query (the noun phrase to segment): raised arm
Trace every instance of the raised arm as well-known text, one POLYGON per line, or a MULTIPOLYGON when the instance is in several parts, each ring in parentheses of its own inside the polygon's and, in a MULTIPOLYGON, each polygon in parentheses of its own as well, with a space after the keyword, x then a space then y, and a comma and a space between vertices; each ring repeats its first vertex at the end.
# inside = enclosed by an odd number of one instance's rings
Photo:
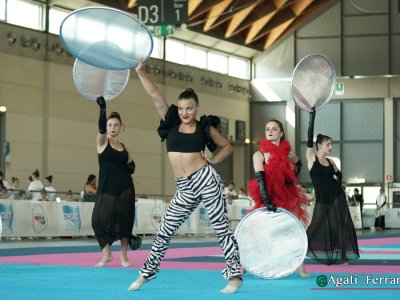
POLYGON ((152 80, 148 75, 145 70, 145 65, 143 61, 139 59, 139 63, 137 67, 136 66, 136 71, 141 82, 144 88, 149 95, 152 99, 156 108, 157 112, 158 112, 162 119, 164 119, 169 107, 169 106, 162 94, 159 88, 152 80))
POLYGON ((99 97, 98 97, 96 101, 99 107, 99 115, 98 124, 99 132, 97 135, 97 140, 96 138, 97 144, 97 152, 100 153, 103 151, 106 145, 107 141, 107 122, 106 103, 105 98, 101 96, 99 97))
POLYGON ((313 139, 314 135, 314 123, 316 112, 314 107, 311 112, 309 114, 309 123, 307 135, 307 145, 306 154, 308 169, 310 170, 314 161, 313 139))

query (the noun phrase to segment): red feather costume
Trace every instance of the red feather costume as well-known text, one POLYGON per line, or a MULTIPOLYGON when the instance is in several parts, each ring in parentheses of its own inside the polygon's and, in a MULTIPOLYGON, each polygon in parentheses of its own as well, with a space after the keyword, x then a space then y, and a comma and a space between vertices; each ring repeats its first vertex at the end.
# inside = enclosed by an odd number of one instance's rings
MULTIPOLYGON (((272 201, 277 207, 285 209, 289 211, 299 218, 304 224, 308 224, 308 216, 306 208, 307 204, 307 198, 301 187, 295 174, 296 168, 295 164, 290 160, 289 155, 291 148, 290 144, 285 140, 281 141, 279 145, 276 145, 264 138, 259 145, 259 150, 263 153, 270 153, 270 157, 267 163, 264 164, 265 180, 269 195, 272 201)), ((255 202, 254 210, 264 206, 263 201, 261 197, 259 187, 256 179, 251 179, 247 186, 249 195, 255 202)))

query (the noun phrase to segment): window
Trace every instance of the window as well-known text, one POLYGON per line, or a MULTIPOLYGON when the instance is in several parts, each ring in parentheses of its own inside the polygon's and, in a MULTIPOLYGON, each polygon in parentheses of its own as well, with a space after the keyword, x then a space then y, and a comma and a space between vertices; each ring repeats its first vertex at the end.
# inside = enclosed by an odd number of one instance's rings
POLYGON ((7 22, 13 24, 20 26, 34 29, 43 31, 44 30, 42 13, 44 10, 42 5, 38 3, 32 3, 20 0, 7 1, 7 22))
POLYGON ((213 71, 218 72, 223 74, 227 74, 228 72, 228 57, 220 54, 209 52, 208 54, 208 58, 207 69, 213 71))
POLYGON ((250 77, 250 72, 249 63, 247 60, 241 59, 234 57, 229 57, 229 75, 231 76, 240 78, 245 79, 249 79, 250 77))
POLYGON ((170 39, 166 39, 166 55, 165 59, 169 61, 181 64, 185 64, 185 47, 184 43, 174 40, 170 39))
POLYGON ((165 60, 181 64, 189 65, 195 67, 205 69, 223 74, 227 74, 231 76, 246 79, 250 79, 250 60, 232 56, 226 53, 208 52, 208 49, 199 46, 195 47, 184 42, 172 39, 166 39, 165 47, 166 47, 165 51, 166 55, 165 60))
POLYGON ((191 47, 186 46, 185 53, 186 54, 185 58, 186 64, 192 66, 200 68, 205 69, 207 65, 207 53, 203 50, 197 48, 191 47))
POLYGON ((3 21, 5 20, 5 16, 6 6, 5 0, 0 0, 0 20, 4 20, 3 21))
POLYGON ((153 36, 153 49, 151 55, 151 57, 155 58, 162 59, 163 55, 162 42, 162 38, 153 36))
POLYGON ((61 23, 70 12, 56 7, 51 7, 49 11, 49 33, 59 35, 60 31, 60 27, 61 23))

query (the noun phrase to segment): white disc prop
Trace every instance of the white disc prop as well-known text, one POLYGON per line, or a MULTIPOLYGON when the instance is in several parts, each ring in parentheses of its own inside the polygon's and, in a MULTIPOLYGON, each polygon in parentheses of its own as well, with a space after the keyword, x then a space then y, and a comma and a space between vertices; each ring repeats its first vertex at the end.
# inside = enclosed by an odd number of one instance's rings
POLYGON ((308 244, 306 233, 304 228, 300 221, 292 214, 286 210, 278 208, 277 212, 271 212, 264 208, 260 208, 251 212, 244 217, 238 225, 235 231, 235 236, 237 240, 239 248, 242 266, 255 276, 267 279, 275 279, 287 276, 296 271, 303 262, 307 252, 308 244))
POLYGON ((301 59, 294 69, 292 76, 291 90, 293 99, 299 108, 310 113, 313 107, 318 110, 325 106, 329 101, 333 94, 335 86, 336 76, 335 68, 330 60, 326 57, 320 54, 312 54, 301 59))
POLYGON ((130 71, 129 69, 123 70, 107 70, 89 65, 76 58, 73 69, 73 77, 75 85, 79 93, 87 99, 94 101, 100 96, 103 96, 106 101, 112 100, 122 92, 128 83, 130 71))
POLYGON ((139 59, 147 60, 152 52, 153 46, 152 35, 145 25, 132 15, 116 9, 105 7, 88 7, 72 11, 62 22, 60 28, 60 39, 67 51, 80 60, 90 65, 100 68, 112 70, 120 70, 129 69, 137 66, 139 59))

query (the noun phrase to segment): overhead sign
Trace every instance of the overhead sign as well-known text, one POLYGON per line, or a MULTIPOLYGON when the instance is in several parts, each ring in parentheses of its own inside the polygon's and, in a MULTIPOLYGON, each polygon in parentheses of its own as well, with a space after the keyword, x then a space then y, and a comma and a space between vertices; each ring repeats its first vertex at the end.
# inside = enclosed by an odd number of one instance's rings
POLYGON ((140 21, 147 25, 158 25, 177 24, 188 23, 188 5, 187 0, 138 0, 138 17, 140 21))
POLYGON ((174 25, 157 25, 159 26, 154 26, 154 35, 157 36, 164 36, 171 35, 175 33, 175 29, 174 25))

